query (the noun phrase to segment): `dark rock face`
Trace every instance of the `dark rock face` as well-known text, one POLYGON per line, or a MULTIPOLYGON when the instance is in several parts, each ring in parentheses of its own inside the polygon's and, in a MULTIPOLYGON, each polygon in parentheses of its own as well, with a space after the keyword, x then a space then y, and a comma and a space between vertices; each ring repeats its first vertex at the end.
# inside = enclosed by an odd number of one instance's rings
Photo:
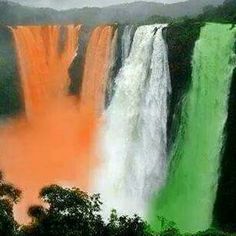
POLYGON ((168 47, 168 55, 170 71, 171 79, 172 91, 172 95, 170 101, 170 109, 168 123, 168 128, 169 146, 173 143, 179 126, 181 109, 182 98, 188 89, 191 82, 192 67, 191 66, 192 56, 196 40, 199 38, 200 31, 202 24, 200 23, 196 23, 193 21, 183 21, 185 22, 173 24, 168 27, 166 33, 166 39, 168 47))
POLYGON ((120 25, 116 28, 117 32, 117 39, 115 51, 113 66, 114 67, 110 68, 109 75, 110 78, 107 85, 105 100, 105 105, 107 108, 109 104, 114 93, 114 90, 115 78, 117 75, 122 65, 122 37, 124 29, 124 25, 120 25))
POLYGON ((236 170, 236 102, 236 68, 234 71, 229 98, 228 117, 225 130, 226 134, 225 144, 223 152, 223 156, 221 166, 221 177, 220 177, 218 189, 214 212, 214 222, 215 226, 224 231, 229 232, 236 232, 236 170))
POLYGON ((69 69, 69 73, 71 81, 70 85, 69 92, 74 95, 79 94, 81 88, 83 76, 85 59, 86 54, 86 50, 91 32, 91 28, 84 26, 80 26, 82 27, 80 30, 79 34, 78 47, 77 54, 72 63, 69 69))
MULTIPOLYGON (((124 25, 119 25, 117 24, 113 26, 116 28, 117 37, 116 44, 115 48, 113 48, 114 52, 114 56, 113 61, 109 62, 111 63, 109 74, 109 80, 107 86, 106 95, 106 99, 105 104, 107 108, 110 103, 115 91, 115 79, 117 76, 119 72, 122 67, 122 37, 126 26, 124 25)), ((131 38, 131 46, 132 44, 133 38, 136 30, 136 26, 133 25, 132 27, 131 38)))
POLYGON ((22 92, 20 84, 20 79, 18 74, 17 65, 17 58, 16 53, 13 36, 9 28, 4 26, 0 26, 0 84, 0 116, 7 116, 16 115, 24 109, 22 97, 22 92))

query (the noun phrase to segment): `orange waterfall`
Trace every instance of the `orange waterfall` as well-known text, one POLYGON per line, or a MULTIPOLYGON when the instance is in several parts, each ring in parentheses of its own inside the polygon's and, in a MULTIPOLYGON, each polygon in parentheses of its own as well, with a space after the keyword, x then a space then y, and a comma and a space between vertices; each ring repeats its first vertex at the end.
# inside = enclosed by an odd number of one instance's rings
POLYGON ((18 222, 26 222, 28 219, 26 214, 26 210, 29 205, 39 203, 38 196, 39 191, 43 186, 55 183, 65 186, 77 186, 84 190, 88 190, 89 176, 89 171, 92 167, 92 149, 96 124, 95 118, 88 103, 78 108, 77 100, 73 96, 69 96, 67 91, 69 83, 68 69, 76 53, 78 38, 80 27, 71 25, 63 27, 55 26, 19 26, 12 29, 18 56, 18 63, 25 104, 26 116, 9 120, 8 123, 0 126, 0 157, 1 167, 8 181, 13 183, 23 191, 23 197, 21 201, 17 206, 15 211, 18 222))
POLYGON ((111 54, 112 45, 111 45, 114 32, 113 26, 99 26, 93 31, 90 39, 88 45, 86 53, 85 65, 83 78, 82 89, 80 99, 81 103, 85 104, 89 102, 93 108, 93 109, 97 115, 101 114, 102 110, 104 109, 105 93, 109 71, 108 73, 110 59, 112 55, 111 54))
POLYGON ((78 40, 78 31, 81 26, 70 25, 66 27, 66 32, 64 46, 62 50, 58 49, 63 46, 60 44, 61 30, 62 26, 19 26, 13 29, 13 32, 16 44, 18 54, 19 66, 25 101, 25 107, 28 118, 43 112, 43 109, 47 108, 49 103, 66 93, 67 86, 69 81, 68 74, 68 68, 75 54, 78 40))
POLYGON ((25 106, 25 116, 9 120, 7 124, 0 125, 0 157, 1 167, 7 180, 23 190, 23 198, 16 208, 15 212, 17 220, 23 223, 27 222, 26 210, 30 204, 39 204, 38 195, 39 191, 43 186, 51 184, 60 184, 64 186, 76 186, 88 192, 89 188, 90 171, 97 163, 94 152, 96 133, 99 123, 98 119, 104 103, 106 83, 108 75, 110 54, 112 45, 113 29, 110 25, 98 27, 93 31, 87 47, 82 88, 78 107, 78 99, 74 96, 68 95, 69 79, 68 69, 76 53, 81 26, 67 25, 69 26, 19 26, 11 28, 14 38, 17 51, 19 72, 21 81, 25 106))

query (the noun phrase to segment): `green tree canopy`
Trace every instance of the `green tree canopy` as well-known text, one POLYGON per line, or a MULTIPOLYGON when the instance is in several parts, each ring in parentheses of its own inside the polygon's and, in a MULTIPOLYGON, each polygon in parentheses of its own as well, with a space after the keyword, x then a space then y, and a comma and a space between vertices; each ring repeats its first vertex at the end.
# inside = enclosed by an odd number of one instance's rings
POLYGON ((57 236, 61 235, 66 236, 127 236, 150 236, 149 229, 146 223, 137 216, 132 218, 125 216, 118 217, 116 211, 112 211, 110 219, 108 219, 106 223, 101 216, 101 205, 100 196, 97 194, 90 196, 77 188, 63 188, 57 185, 52 185, 42 189, 40 193, 40 198, 44 201, 44 206, 33 206, 29 208, 28 214, 32 219, 32 223, 29 225, 21 228, 21 235, 34 236, 48 235, 49 236, 57 236))
POLYGON ((9 236, 16 235, 18 225, 14 219, 13 212, 13 205, 17 203, 20 199, 21 193, 21 191, 14 187, 14 186, 10 184, 5 182, 1 171, 0 174, 0 235, 3 236, 9 236))

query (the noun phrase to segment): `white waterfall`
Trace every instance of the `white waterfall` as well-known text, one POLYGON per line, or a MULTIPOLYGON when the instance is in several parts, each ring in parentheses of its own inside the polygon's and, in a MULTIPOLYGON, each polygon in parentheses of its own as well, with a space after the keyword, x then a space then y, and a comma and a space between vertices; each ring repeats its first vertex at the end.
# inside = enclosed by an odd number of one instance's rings
POLYGON ((132 168, 132 175, 128 175, 127 187, 129 187, 128 191, 134 195, 141 196, 145 203, 150 200, 150 196, 162 186, 165 181, 166 174, 167 138, 168 99, 168 96, 171 92, 171 88, 167 50, 167 46, 162 36, 162 30, 164 26, 159 26, 154 39, 152 56, 150 68, 149 77, 146 79, 145 90, 142 97, 139 116, 137 126, 137 139, 135 145, 131 168, 132 168))
POLYGON ((131 50, 129 55, 115 80, 116 84, 116 90, 113 98, 107 110, 104 115, 105 123, 102 132, 102 141, 103 153, 102 162, 96 175, 95 191, 101 194, 102 200, 104 203, 104 212, 107 217, 112 208, 117 209, 118 213, 131 215, 136 213, 141 216, 145 216, 146 205, 154 193, 158 190, 165 180, 167 133, 167 98, 170 91, 170 83, 167 54, 167 48, 162 35, 162 30, 165 25, 151 25, 140 27, 136 30, 131 50))

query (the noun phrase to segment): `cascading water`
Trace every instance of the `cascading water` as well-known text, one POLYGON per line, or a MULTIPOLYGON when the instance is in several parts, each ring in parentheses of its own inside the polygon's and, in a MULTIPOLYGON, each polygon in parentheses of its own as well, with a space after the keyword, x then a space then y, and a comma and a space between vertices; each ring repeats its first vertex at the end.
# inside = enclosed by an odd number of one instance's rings
POLYGON ((65 29, 65 41, 62 46, 60 43, 61 32, 62 26, 18 26, 12 29, 16 44, 18 54, 20 73, 24 93, 25 107, 28 119, 36 116, 44 110, 52 101, 65 94, 66 94, 67 87, 69 80, 68 70, 70 63, 71 63, 77 47, 78 33, 80 26, 69 25, 65 29))
POLYGON ((116 90, 110 105, 105 113, 105 123, 102 135, 102 145, 104 149, 103 163, 100 167, 96 176, 95 191, 101 193, 104 206, 105 216, 113 208, 117 209, 120 214, 130 214, 137 213, 144 216, 147 202, 155 191, 163 184, 165 178, 166 140, 167 106, 167 96, 170 89, 169 75, 167 57, 167 49, 162 36, 162 30, 165 25, 140 26, 135 33, 133 43, 129 57, 127 58, 116 79, 116 90))
POLYGON ((93 31, 87 47, 83 79, 82 88, 80 96, 80 100, 82 104, 90 104, 94 111, 100 116, 104 109, 105 99, 105 95, 106 85, 109 73, 108 74, 109 64, 109 60, 111 56, 111 51, 113 34, 113 30, 114 30, 112 26, 99 26, 93 31))
POLYGON ((21 213, 29 203, 34 203, 39 189, 46 184, 57 183, 68 186, 75 185, 86 191, 90 189, 90 173, 97 164, 93 192, 101 193, 104 204, 104 215, 107 216, 112 208, 117 209, 119 214, 137 214, 146 217, 149 201, 157 194, 152 207, 151 220, 155 228, 161 229, 156 216, 160 216, 177 223, 177 227, 184 231, 196 232, 210 227, 218 180, 218 170, 220 166, 220 155, 224 142, 224 128, 227 115, 227 104, 230 81, 233 69, 233 49, 236 29, 229 25, 207 24, 201 31, 200 40, 196 43, 193 60, 192 85, 184 98, 179 130, 171 151, 168 180, 166 184, 167 168, 167 131, 168 99, 171 89, 166 45, 162 35, 164 25, 141 26, 135 31, 135 26, 126 26, 120 29, 112 26, 100 26, 94 29, 88 42, 82 47, 87 48, 84 58, 83 79, 80 94, 80 103, 72 96, 67 96, 69 81, 68 70, 75 54, 78 43, 78 34, 81 26, 18 26, 11 29, 14 35, 18 57, 19 69, 24 98, 27 121, 23 118, 14 120, 0 127, 1 167, 9 180, 17 184, 24 192, 24 198, 19 207, 21 213), (104 124, 99 138, 102 149, 101 163, 99 165, 94 154, 94 138, 97 134, 98 119, 104 110, 105 90, 108 86, 110 90, 108 107, 104 115, 104 124), (83 106, 87 110, 83 114, 83 106), (93 112, 88 113, 89 108, 93 112))
POLYGON ((218 172, 220 165, 221 150, 224 142, 224 128, 227 115, 227 105, 229 90, 233 69, 235 65, 233 50, 235 38, 235 29, 230 29, 232 25, 211 24, 207 24, 201 31, 200 37, 195 46, 194 54, 192 64, 193 68, 192 77, 192 84, 184 100, 182 109, 181 122, 176 140, 172 151, 169 178, 167 184, 157 197, 156 204, 151 206, 153 226, 161 230, 161 222, 158 221, 157 216, 163 217, 167 220, 175 222, 180 230, 186 232, 195 232, 208 229, 211 226, 213 209, 218 181, 218 172))
MULTIPOLYGON (((14 35, 18 58, 19 72, 24 96, 25 110, 26 114, 21 117, 17 117, 0 126, 0 154, 1 168, 5 174, 7 179, 17 185, 24 193, 22 200, 17 206, 16 212, 19 220, 25 223, 27 219, 26 214, 26 210, 29 205, 38 203, 38 192, 43 186, 56 183, 66 186, 77 186, 86 191, 89 187, 89 170, 93 168, 93 159, 91 157, 95 137, 97 120, 93 112, 90 112, 91 104, 83 103, 84 107, 78 105, 78 100, 73 96, 68 96, 69 86, 69 75, 68 70, 75 54, 78 43, 79 26, 67 25, 69 26, 19 26, 11 28, 14 35)), ((102 45, 98 45, 97 51, 103 51, 102 45)))
POLYGON ((165 181, 166 175, 167 137, 167 127, 168 103, 167 99, 171 92, 171 88, 167 52, 167 46, 162 36, 162 30, 164 26, 160 26, 154 38, 153 49, 148 78, 146 79, 144 91, 141 99, 142 99, 140 106, 140 112, 137 125, 137 132, 138 138, 133 151, 134 157, 132 161, 132 175, 129 176, 128 185, 130 189, 128 191, 134 196, 137 194, 143 198, 144 202, 148 202, 155 191, 158 191, 165 181))

